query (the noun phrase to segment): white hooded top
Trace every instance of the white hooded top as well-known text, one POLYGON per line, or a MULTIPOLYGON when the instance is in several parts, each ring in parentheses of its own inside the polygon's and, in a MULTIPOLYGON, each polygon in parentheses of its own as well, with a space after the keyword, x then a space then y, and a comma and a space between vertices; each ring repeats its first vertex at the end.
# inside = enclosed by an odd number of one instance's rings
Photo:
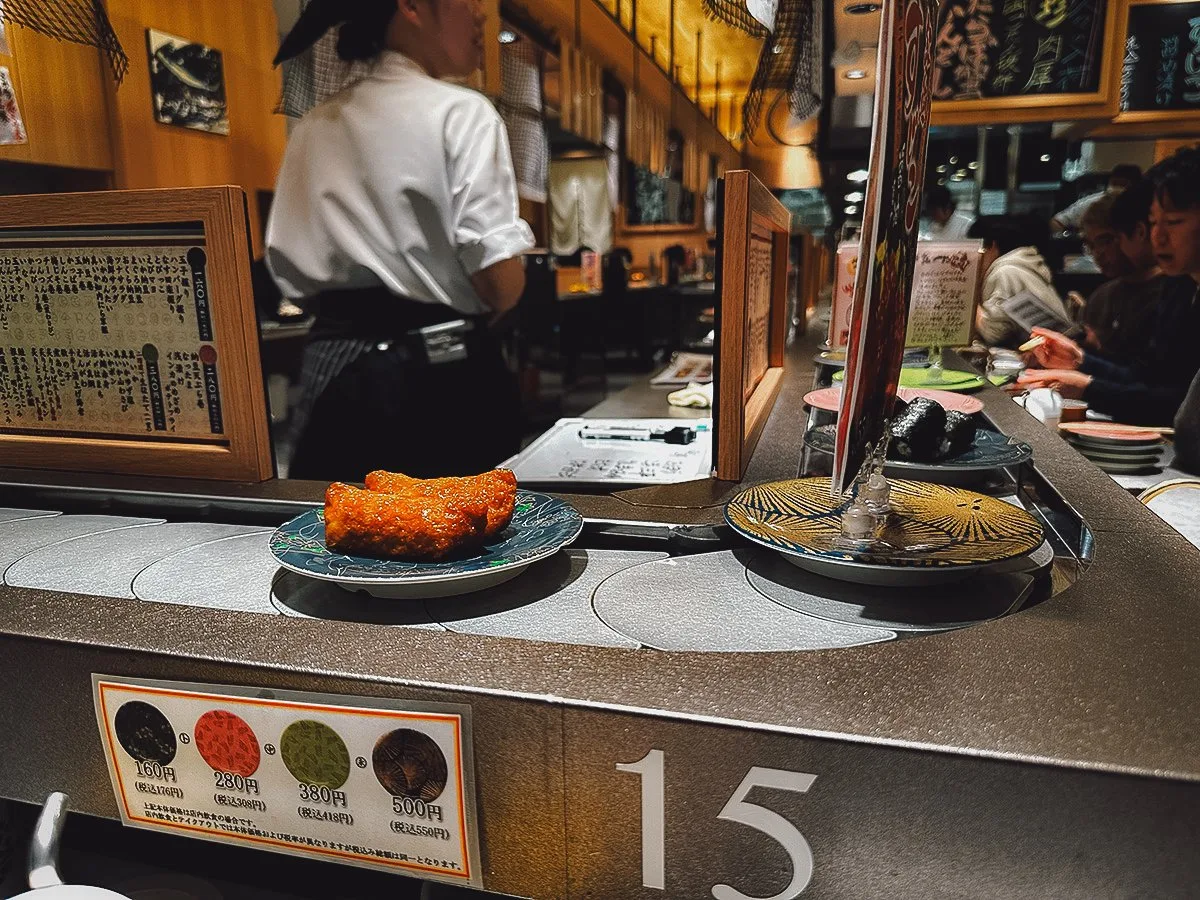
POLYGON ((1039 252, 1033 247, 1019 247, 997 258, 990 266, 985 275, 981 295, 982 299, 978 324, 981 338, 990 345, 1001 344, 1018 335, 1019 327, 1000 307, 1001 302, 1028 290, 1069 322, 1070 316, 1052 284, 1050 270, 1039 252))

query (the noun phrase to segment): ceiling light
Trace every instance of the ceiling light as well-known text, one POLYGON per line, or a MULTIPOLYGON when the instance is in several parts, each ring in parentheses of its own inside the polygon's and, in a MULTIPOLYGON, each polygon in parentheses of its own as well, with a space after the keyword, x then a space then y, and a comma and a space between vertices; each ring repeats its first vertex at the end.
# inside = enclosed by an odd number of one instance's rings
POLYGON ((517 39, 516 33, 511 30, 506 29, 499 31, 498 39, 500 44, 509 44, 514 43, 517 39))
POLYGON ((940 165, 935 169, 939 173, 943 173, 947 171, 948 167, 944 165, 940 165))
POLYGON ((864 15, 874 13, 879 11, 881 7, 880 3, 864 2, 852 3, 845 6, 845 12, 854 15, 864 15))
POLYGON ((845 207, 845 213, 848 215, 855 215, 858 211, 858 207, 855 205, 850 205, 845 207))
POLYGON ((852 192, 845 195, 845 200, 850 203, 856 203, 861 202, 864 198, 864 193, 855 191, 857 192, 852 192))
POLYGON ((968 164, 968 168, 972 170, 977 170, 979 167, 979 163, 976 161, 972 161, 968 164))
POLYGON ((847 180, 853 183, 862 183, 866 182, 869 176, 869 172, 865 169, 859 169, 851 172, 847 175, 847 180))
POLYGON ((865 70, 856 68, 857 69, 850 69, 844 73, 844 78, 851 80, 861 80, 867 78, 867 73, 865 70))
POLYGON ((1042 154, 1040 158, 1041 162, 1046 163, 1050 162, 1051 158, 1050 154, 1042 154))
POLYGON ((951 156, 949 159, 949 163, 953 165, 958 163, 958 157, 956 156, 951 156))

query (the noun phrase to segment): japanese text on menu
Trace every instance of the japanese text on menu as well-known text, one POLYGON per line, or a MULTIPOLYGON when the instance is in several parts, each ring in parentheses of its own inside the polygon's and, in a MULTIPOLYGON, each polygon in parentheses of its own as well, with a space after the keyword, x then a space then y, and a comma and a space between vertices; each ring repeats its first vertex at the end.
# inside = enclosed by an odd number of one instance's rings
POLYGON ((938 100, 978 99, 982 97, 1085 92, 1097 90, 1102 52, 1101 41, 1106 4, 1091 0, 941 0, 935 49, 934 98, 938 100))
POLYGON ((217 372, 217 350, 210 308, 203 250, 193 243, 177 246, 89 246, 82 242, 80 246, 26 247, 0 244, 0 432, 159 439, 166 438, 224 442, 217 372))

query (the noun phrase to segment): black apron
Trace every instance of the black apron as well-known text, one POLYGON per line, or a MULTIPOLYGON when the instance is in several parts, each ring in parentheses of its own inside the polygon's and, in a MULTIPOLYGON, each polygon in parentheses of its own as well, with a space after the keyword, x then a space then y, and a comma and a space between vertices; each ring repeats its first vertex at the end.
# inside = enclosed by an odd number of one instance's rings
POLYGON ((494 467, 518 451, 522 433, 520 394, 517 382, 504 361, 499 341, 482 320, 464 317, 448 307, 401 298, 381 288, 324 292, 315 299, 316 318, 304 354, 300 399, 293 412, 290 478, 360 482, 370 470, 384 469, 422 478, 480 473, 494 467))

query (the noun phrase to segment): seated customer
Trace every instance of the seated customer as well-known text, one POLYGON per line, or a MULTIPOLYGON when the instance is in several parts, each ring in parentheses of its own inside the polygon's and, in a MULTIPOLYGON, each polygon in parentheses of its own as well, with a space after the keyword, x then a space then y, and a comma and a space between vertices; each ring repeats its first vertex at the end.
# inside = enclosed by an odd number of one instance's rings
POLYGON ((1147 180, 1117 195, 1106 195, 1095 202, 1084 214, 1081 224, 1084 241, 1101 272, 1110 279, 1094 291, 1084 307, 1082 322, 1087 332, 1086 347, 1115 362, 1130 364, 1138 354, 1145 353, 1149 345, 1164 278, 1159 270, 1150 242, 1148 219, 1154 189, 1147 180))
POLYGON ((1154 193, 1150 216, 1152 245, 1161 269, 1169 277, 1165 280, 1147 353, 1130 365, 1122 366, 1086 352, 1066 336, 1041 329, 1034 330, 1048 340, 1033 351, 1035 360, 1047 369, 1026 371, 1019 380, 1022 387, 1056 387, 1064 397, 1085 399, 1092 408, 1127 423, 1163 426, 1173 421, 1200 366, 1200 305, 1197 284, 1200 280, 1200 148, 1186 148, 1155 166, 1148 174, 1154 193))
POLYGON ((976 324, 982 340, 989 345, 1014 346, 1024 340, 1025 332, 1003 311, 1002 304, 1018 294, 1029 292, 1065 321, 1069 321, 1067 310, 1051 282, 1051 272, 1037 246, 1038 231, 1034 222, 1016 217, 992 216, 979 218, 970 229, 969 237, 983 239, 985 273, 976 324))
POLYGON ((1200 475, 1200 373, 1194 380, 1174 420, 1175 434, 1174 446, 1175 450, 1174 466, 1196 475, 1200 475))

